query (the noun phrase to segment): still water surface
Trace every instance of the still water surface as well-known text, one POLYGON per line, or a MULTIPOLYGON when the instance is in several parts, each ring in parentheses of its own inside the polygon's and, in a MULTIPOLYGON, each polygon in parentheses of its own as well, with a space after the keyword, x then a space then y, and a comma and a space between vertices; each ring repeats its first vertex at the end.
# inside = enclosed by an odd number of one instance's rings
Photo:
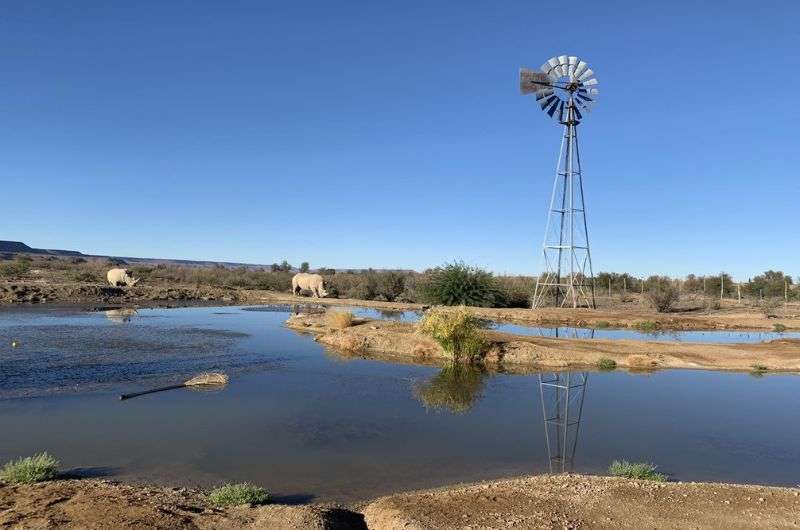
MULTIPOLYGON (((166 484, 212 486, 229 481, 259 482, 285 500, 361 500, 394 491, 571 467, 580 472, 603 473, 613 458, 653 461, 676 480, 712 480, 791 485, 800 483, 800 395, 797 376, 678 371, 635 374, 620 372, 588 373, 585 386, 573 385, 569 422, 575 422, 561 451, 551 426, 550 452, 546 443, 542 399, 549 417, 555 412, 553 389, 540 386, 540 375, 493 375, 349 358, 327 351, 309 337, 282 327, 290 308, 255 311, 231 307, 141 310, 133 315, 94 313, 52 308, 9 308, 0 310, 0 461, 47 449, 79 473, 166 484), (181 381, 202 370, 222 369, 231 375, 231 384, 217 392, 176 390, 119 402, 117 394, 181 381)), ((583 373, 572 373, 572 381, 582 381, 583 373)))

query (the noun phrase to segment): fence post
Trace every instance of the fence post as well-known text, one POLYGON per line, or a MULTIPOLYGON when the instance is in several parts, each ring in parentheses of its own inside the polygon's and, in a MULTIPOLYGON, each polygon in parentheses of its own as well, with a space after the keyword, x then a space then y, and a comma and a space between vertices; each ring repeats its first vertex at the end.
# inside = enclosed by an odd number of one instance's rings
POLYGON ((627 294, 626 293, 626 277, 623 277, 623 295, 627 294))
POLYGON ((722 273, 720 275, 721 288, 720 289, 720 301, 722 301, 724 292, 724 277, 722 273))
POLYGON ((741 286, 738 282, 737 285, 737 304, 741 304, 741 286))
POLYGON ((784 292, 785 304, 788 304, 788 283, 785 277, 784 282, 784 292))
POLYGON ((613 297, 612 296, 611 278, 609 275, 608 284, 608 290, 609 298, 613 297))

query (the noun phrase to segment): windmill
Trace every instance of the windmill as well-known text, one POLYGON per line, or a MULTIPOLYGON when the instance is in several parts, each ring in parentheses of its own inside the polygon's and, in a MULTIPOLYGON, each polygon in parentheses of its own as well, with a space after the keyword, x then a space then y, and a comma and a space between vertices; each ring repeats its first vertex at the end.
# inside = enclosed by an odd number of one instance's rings
POLYGON ((587 63, 577 57, 562 55, 550 59, 537 71, 524 68, 520 69, 520 89, 522 94, 534 94, 542 110, 563 126, 563 135, 551 197, 542 249, 544 265, 538 277, 532 302, 532 308, 544 307, 551 299, 557 307, 595 307, 592 266, 587 225, 577 133, 577 126, 596 102, 598 93, 597 80, 587 63))

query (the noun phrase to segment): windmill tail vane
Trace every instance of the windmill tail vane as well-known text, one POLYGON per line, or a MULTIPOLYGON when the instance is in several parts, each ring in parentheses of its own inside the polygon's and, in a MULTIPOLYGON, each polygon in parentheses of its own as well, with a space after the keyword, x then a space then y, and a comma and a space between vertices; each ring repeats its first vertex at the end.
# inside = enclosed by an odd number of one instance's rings
POLYGON ((575 56, 554 56, 544 63, 538 71, 525 68, 520 69, 520 90, 523 95, 533 94, 542 111, 563 126, 563 134, 553 186, 542 248, 542 267, 538 276, 532 303, 533 308, 544 307, 551 302, 556 306, 595 307, 594 282, 583 188, 582 171, 578 144, 577 127, 595 105, 599 94, 597 78, 586 62, 575 56))

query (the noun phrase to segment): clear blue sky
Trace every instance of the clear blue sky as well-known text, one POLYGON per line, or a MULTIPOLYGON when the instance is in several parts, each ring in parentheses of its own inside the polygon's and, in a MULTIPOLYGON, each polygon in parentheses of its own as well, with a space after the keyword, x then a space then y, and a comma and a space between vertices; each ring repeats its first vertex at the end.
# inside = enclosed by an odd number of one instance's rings
POLYGON ((498 272, 532 273, 539 269, 539 254, 560 132, 557 125, 543 116, 532 98, 518 95, 518 67, 537 67, 553 54, 575 54, 589 61, 601 84, 600 104, 580 128, 582 156, 595 269, 670 274, 730 272, 740 280, 770 267, 800 275, 798 149, 800 66, 800 2, 556 2, 510 1, 299 2, 105 1, 4 1, 0 29, 0 174, 3 211, 0 239, 22 240, 36 247, 77 249, 89 253, 269 263, 310 261, 312 266, 425 268, 458 258, 498 272))

